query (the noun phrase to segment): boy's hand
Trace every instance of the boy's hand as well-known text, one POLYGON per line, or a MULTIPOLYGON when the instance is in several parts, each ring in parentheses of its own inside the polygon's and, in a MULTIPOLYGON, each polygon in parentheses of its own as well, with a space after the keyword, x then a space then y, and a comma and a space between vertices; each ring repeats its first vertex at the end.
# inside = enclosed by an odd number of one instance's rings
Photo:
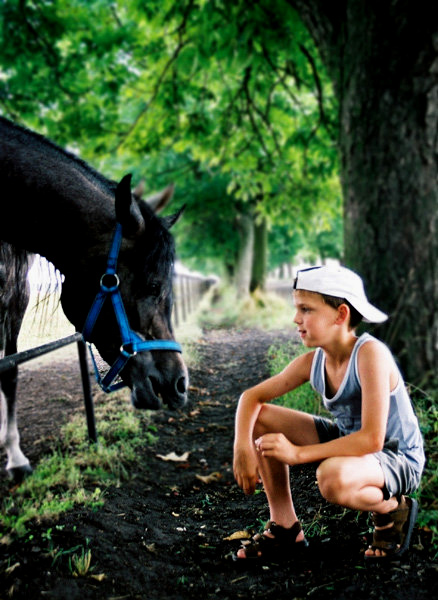
POLYGON ((243 490, 245 494, 250 495, 254 493, 256 486, 260 481, 258 470, 257 460, 253 450, 241 449, 235 449, 234 453, 233 466, 234 475, 238 484, 243 490))
POLYGON ((289 465, 299 464, 300 462, 298 455, 299 447, 293 444, 281 433, 270 433, 262 436, 255 441, 257 451, 264 457, 271 457, 289 465))

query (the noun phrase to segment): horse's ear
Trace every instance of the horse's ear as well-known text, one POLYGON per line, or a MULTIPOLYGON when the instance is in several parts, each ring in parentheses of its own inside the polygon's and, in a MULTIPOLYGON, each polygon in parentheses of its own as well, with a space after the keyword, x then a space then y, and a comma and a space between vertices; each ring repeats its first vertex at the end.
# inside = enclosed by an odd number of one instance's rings
POLYGON ((135 195, 138 200, 141 200, 144 194, 145 190, 145 181, 143 180, 141 180, 137 185, 133 191, 134 197, 135 195))
POLYGON ((167 205, 170 201, 173 195, 174 191, 174 184, 171 184, 161 191, 155 194, 150 196, 144 200, 155 213, 161 212, 167 205))
POLYGON ((122 225, 123 231, 123 235, 126 237, 134 237, 143 231, 145 226, 144 220, 138 207, 137 203, 132 201, 131 184, 132 175, 130 174, 124 176, 117 186, 115 194, 115 202, 116 220, 122 225))
POLYGON ((172 215, 168 216, 167 216, 162 219, 167 229, 170 229, 181 217, 187 205, 183 205, 181 209, 176 213, 172 215))

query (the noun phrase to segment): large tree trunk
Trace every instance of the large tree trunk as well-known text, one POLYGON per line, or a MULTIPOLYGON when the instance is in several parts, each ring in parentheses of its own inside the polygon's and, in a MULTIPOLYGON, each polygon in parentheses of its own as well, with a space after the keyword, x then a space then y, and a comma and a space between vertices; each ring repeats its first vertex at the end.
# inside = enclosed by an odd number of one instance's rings
POLYGON ((436 376, 438 361, 438 164, 437 158, 438 120, 438 12, 436 3, 413 0, 346 0, 333 3, 322 0, 290 0, 309 28, 333 79, 340 106, 340 143, 345 211, 345 247, 346 263, 363 275, 370 300, 390 314, 390 321, 376 330, 376 334, 385 339, 395 352, 407 377, 416 383, 436 376))

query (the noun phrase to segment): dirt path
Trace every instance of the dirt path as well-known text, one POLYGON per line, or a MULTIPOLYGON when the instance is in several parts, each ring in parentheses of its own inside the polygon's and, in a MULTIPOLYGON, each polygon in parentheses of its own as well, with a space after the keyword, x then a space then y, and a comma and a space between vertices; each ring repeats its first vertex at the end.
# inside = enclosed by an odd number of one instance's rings
MULTIPOLYGON (((310 528, 311 551, 305 559, 292 563, 244 570, 226 558, 240 543, 224 539, 235 532, 247 528, 257 528, 268 516, 263 492, 247 499, 234 482, 232 474, 232 445, 234 413, 239 392, 267 376, 266 351, 274 340, 288 337, 288 332, 211 332, 198 342, 200 366, 191 370, 191 405, 185 413, 159 412, 152 417, 159 431, 157 445, 145 448, 128 484, 108 490, 104 507, 96 512, 86 510, 74 511, 53 524, 51 544, 65 550, 85 544, 92 552, 93 577, 74 578, 70 574, 67 555, 56 561, 48 554, 47 524, 36 526, 24 542, 0 545, 0 598, 67 600, 258 598, 346 598, 425 599, 434 596, 438 565, 429 558, 426 533, 417 529, 413 537, 412 550, 403 561, 390 567, 364 568, 362 554, 368 529, 366 516, 329 506, 318 494, 313 465, 292 469, 296 505, 304 525, 310 528), (155 455, 189 453, 185 462, 166 462, 155 455), (213 473, 213 481, 206 483, 200 479, 213 473)), ((80 380, 76 364, 65 361, 24 369, 20 383, 21 407, 23 445, 34 464, 51 440, 41 443, 40 439, 56 434, 59 422, 73 411, 82 410, 80 380), (45 407, 44 422, 38 417, 45 407)), ((7 487, 2 479, 0 489, 4 494, 7 487)))

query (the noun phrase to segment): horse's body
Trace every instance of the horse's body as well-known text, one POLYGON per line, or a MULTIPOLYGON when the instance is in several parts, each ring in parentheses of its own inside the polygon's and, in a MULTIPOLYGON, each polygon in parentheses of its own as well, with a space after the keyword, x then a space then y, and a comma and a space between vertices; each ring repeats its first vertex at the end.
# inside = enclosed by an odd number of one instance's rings
MULTIPOLYGON (((99 288, 116 222, 122 223, 123 234, 117 270, 120 281, 120 291, 131 328, 143 339, 173 340, 171 320, 174 244, 169 229, 177 217, 159 218, 148 204, 130 191, 130 177, 125 177, 119 185, 105 178, 82 161, 43 138, 0 117, 0 174, 3 190, 0 208, 0 240, 4 241, 3 271, 9 275, 0 279, 7 287, 0 298, 9 296, 12 281, 22 307, 27 304, 24 284, 28 254, 37 253, 47 258, 64 276, 61 298, 63 310, 78 331, 82 331, 88 312, 99 288)), ((164 400, 171 408, 185 405, 187 394, 187 371, 179 353, 171 351, 140 352, 129 360, 120 375, 131 389, 132 403, 138 408, 159 408, 164 400)), ((2 436, 8 455, 8 469, 14 472, 29 469, 29 464, 19 448, 14 406, 16 373, 9 372, 0 378, 4 397, 2 401, 2 436)), ((91 340, 108 363, 114 363, 119 353, 121 337, 109 302, 103 309, 93 329, 91 340)), ((0 321, 11 323, 9 339, 3 335, 3 351, 9 354, 15 350, 23 309, 17 310, 15 301, 11 303, 0 302, 0 321)), ((150 201, 157 211, 172 195, 169 187, 150 201)))

